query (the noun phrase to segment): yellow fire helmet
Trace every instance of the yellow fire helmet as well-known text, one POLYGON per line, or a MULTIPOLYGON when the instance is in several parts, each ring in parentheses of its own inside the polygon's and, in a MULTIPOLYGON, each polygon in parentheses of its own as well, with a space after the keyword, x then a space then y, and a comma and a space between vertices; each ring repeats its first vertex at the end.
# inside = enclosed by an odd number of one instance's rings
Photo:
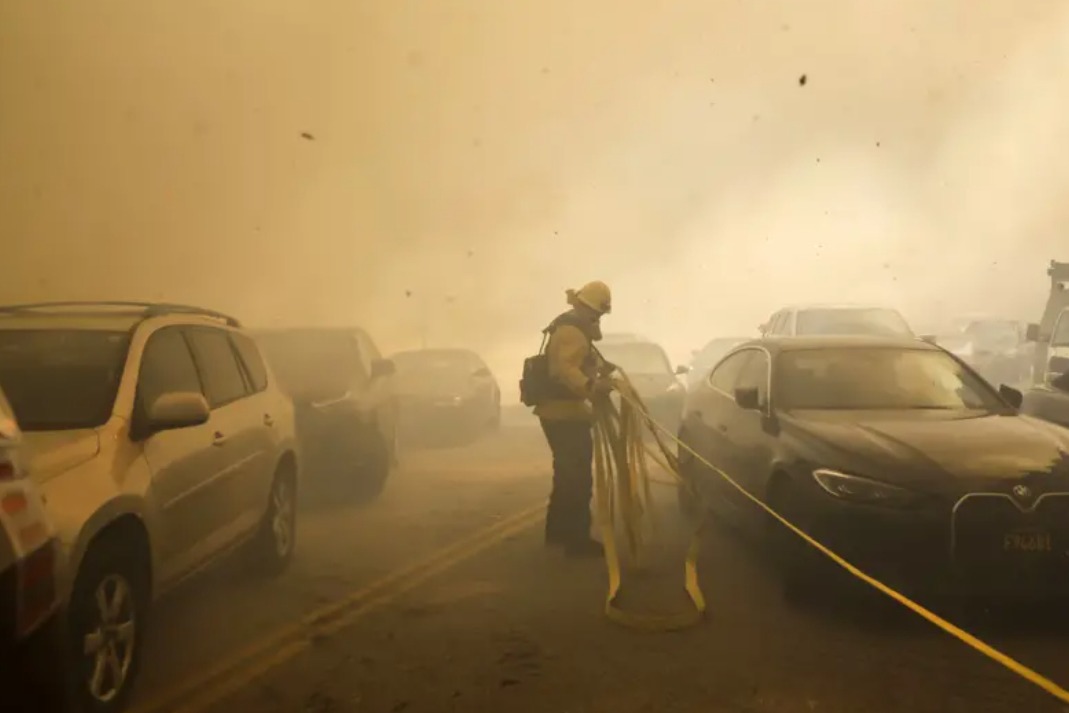
POLYGON ((591 281, 577 291, 573 290, 567 290, 569 304, 581 303, 601 314, 610 313, 612 309, 610 288, 602 281, 591 281))

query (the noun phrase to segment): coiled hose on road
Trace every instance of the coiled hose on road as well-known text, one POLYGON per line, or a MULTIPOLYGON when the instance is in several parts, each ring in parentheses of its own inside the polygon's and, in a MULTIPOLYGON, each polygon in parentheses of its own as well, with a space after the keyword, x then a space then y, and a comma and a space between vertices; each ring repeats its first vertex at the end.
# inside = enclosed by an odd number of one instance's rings
POLYGON ((625 373, 616 368, 615 388, 621 399, 618 408, 607 395, 594 401, 594 436, 595 498, 598 524, 602 535, 609 581, 604 611, 610 620, 628 627, 657 631, 677 630, 695 625, 702 619, 706 607, 697 576, 697 560, 701 529, 700 522, 692 534, 684 566, 684 586, 694 608, 690 611, 665 615, 640 614, 623 610, 618 603, 622 586, 620 555, 617 545, 617 532, 621 532, 630 562, 640 566, 645 550, 646 522, 655 527, 648 454, 676 480, 677 487, 688 487, 680 478, 677 457, 665 444, 644 403, 625 373), (644 433, 651 434, 658 453, 648 452, 644 433))

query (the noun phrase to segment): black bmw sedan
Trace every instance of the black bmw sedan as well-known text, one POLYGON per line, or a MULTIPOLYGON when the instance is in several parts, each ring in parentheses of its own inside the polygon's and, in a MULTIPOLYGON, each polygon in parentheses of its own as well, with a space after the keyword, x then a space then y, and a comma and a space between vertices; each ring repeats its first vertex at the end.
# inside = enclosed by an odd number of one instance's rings
MULTIPOLYGON (((757 339, 734 348, 687 397, 681 440, 737 482, 741 488, 862 569, 892 585, 917 593, 1063 593, 1069 586, 1069 430, 1019 413, 1021 393, 1004 386, 998 392, 964 363, 941 348, 918 340, 854 337, 757 339)), ((773 519, 725 479, 681 447, 680 464, 700 502, 683 498, 685 507, 708 507, 715 515, 738 524, 759 522, 775 548, 788 591, 822 582, 825 558, 773 519)))

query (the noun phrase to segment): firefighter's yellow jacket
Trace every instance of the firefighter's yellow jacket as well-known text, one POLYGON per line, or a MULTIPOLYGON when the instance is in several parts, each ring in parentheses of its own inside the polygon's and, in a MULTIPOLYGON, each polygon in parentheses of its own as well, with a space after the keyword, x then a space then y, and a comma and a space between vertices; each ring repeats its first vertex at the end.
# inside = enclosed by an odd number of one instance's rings
POLYGON ((600 336, 597 324, 593 323, 585 329, 568 320, 553 327, 546 346, 549 377, 558 387, 558 393, 537 405, 534 411, 536 416, 549 420, 565 420, 592 421, 593 415, 590 400, 601 362, 592 346, 593 339, 600 336))

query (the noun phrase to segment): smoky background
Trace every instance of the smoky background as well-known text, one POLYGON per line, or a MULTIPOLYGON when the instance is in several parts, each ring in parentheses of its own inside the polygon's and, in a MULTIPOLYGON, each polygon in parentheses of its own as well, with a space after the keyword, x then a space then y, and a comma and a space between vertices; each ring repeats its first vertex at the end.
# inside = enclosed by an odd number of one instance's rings
POLYGON ((502 380, 507 401, 522 358, 537 346, 539 330, 564 307, 564 290, 598 278, 614 287, 614 312, 605 329, 638 332, 662 342, 677 361, 714 336, 751 333, 775 308, 798 301, 878 302, 897 307, 923 332, 962 312, 991 312, 1035 321, 1044 302, 1047 260, 1066 257, 1069 114, 1064 88, 1069 68, 1069 9, 1044 1, 776 0, 650 3, 325 0, 299 3, 270 0, 63 3, 0 0, 0 236, 4 255, 0 300, 139 299, 189 302, 228 311, 255 325, 356 324, 367 327, 386 352, 421 345, 465 345, 482 352, 502 380))

